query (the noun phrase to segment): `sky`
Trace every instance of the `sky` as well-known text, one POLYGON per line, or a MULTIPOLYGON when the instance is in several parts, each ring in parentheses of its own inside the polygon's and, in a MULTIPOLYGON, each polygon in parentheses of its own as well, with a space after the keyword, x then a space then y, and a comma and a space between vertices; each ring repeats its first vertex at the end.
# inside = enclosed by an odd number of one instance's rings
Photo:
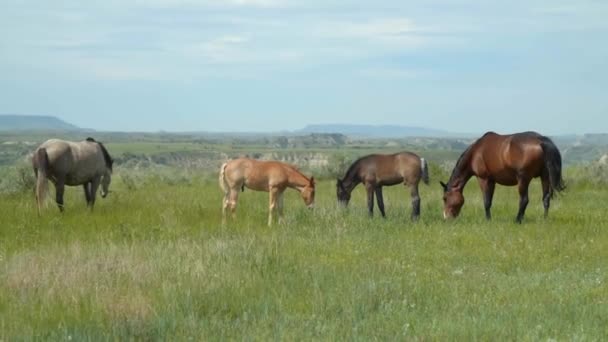
POLYGON ((107 0, 103 1, 37 0, 2 0, 0 7, 0 114, 54 115, 81 127, 115 131, 271 131, 294 130, 309 124, 335 123, 419 126, 456 132, 508 132, 535 130, 547 134, 608 132, 608 0, 477 0, 351 0, 107 0))

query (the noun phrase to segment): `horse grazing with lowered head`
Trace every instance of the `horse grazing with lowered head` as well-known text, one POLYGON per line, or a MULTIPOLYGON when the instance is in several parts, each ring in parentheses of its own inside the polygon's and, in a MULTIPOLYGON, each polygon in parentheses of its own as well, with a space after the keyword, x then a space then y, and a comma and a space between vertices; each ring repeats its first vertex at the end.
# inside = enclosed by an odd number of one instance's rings
POLYGON ((491 219, 491 212, 492 200, 496 184, 511 186, 517 185, 520 197, 519 210, 515 220, 521 224, 528 202, 528 188, 532 179, 540 176, 543 193, 544 216, 547 217, 551 199, 555 192, 559 192, 565 189, 562 177, 562 161, 560 152, 551 139, 534 132, 527 132, 508 135, 500 135, 489 131, 467 148, 459 158, 447 184, 440 182, 444 191, 444 218, 453 218, 458 216, 464 203, 463 190, 465 185, 472 176, 476 176, 480 185, 483 195, 486 218, 491 219))
POLYGON ((98 188, 101 184, 101 195, 104 199, 109 192, 113 165, 113 160, 104 145, 88 137, 85 141, 75 142, 53 139, 48 140, 37 148, 32 158, 32 162, 36 178, 36 196, 39 214, 48 190, 48 180, 54 183, 56 191, 56 202, 61 212, 65 209, 63 198, 65 186, 83 185, 87 205, 92 209, 94 205, 98 188))
POLYGON ((373 216, 374 198, 374 194, 376 195, 377 203, 379 209, 383 217, 385 217, 384 201, 383 196, 382 187, 399 184, 403 184, 410 188, 411 199, 412 203, 412 219, 417 219, 420 214, 420 199, 418 186, 421 179, 427 184, 429 184, 429 177, 428 168, 426 160, 411 152, 402 152, 388 155, 378 154, 374 154, 365 156, 359 159, 352 164, 347 171, 343 179, 338 179, 336 185, 338 202, 346 206, 350 199, 352 190, 359 184, 363 183, 367 192, 368 215, 373 216))
POLYGON ((227 209, 230 209, 232 216, 234 217, 239 194, 246 187, 253 190, 269 192, 269 207, 268 226, 272 225, 274 213, 278 210, 279 222, 283 220, 283 199, 284 191, 288 188, 292 188, 300 192, 302 198, 308 208, 312 209, 314 205, 315 189, 315 182, 313 177, 309 178, 304 175, 293 165, 275 161, 262 161, 246 158, 238 158, 225 163, 221 167, 219 177, 219 183, 224 193, 222 216, 225 223, 227 209))

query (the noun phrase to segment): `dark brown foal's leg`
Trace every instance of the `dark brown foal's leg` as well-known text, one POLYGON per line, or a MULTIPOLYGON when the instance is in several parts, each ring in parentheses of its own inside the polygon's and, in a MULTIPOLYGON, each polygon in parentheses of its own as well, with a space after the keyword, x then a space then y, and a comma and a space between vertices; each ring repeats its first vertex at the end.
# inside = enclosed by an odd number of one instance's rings
POLYGON ((420 213, 420 198, 419 193, 418 184, 415 184, 411 186, 411 196, 412 210, 411 219, 415 221, 419 219, 420 213))
POLYGON ((550 203, 552 195, 552 191, 548 174, 547 175, 543 174, 541 177, 541 181, 543 194, 544 218, 546 219, 548 217, 548 213, 550 205, 550 203))
POLYGON ((528 188, 530 183, 530 179, 524 178, 523 178, 519 180, 518 185, 518 190, 520 195, 520 199, 519 210, 517 215, 516 220, 517 223, 521 223, 523 219, 525 212, 527 206, 529 201, 528 194, 528 188))
POLYGON ((382 188, 381 186, 377 186, 375 190, 376 198, 380 213, 381 213, 382 217, 386 217, 385 213, 382 188))
POLYGON ((366 183, 365 185, 367 193, 367 197, 368 213, 371 218, 373 215, 374 199, 375 185, 372 183, 366 183))
POLYGON ((479 185, 483 194, 486 219, 489 220, 491 219, 491 209, 493 197, 495 189, 495 181, 487 179, 478 178, 479 185))

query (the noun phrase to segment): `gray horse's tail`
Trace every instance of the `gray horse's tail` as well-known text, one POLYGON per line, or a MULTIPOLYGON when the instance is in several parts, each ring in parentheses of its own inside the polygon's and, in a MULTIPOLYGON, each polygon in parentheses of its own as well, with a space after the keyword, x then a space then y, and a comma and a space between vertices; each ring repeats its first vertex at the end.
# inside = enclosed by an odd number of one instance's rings
POLYGON ((42 205, 43 205, 47 196, 48 190, 49 161, 47 152, 45 148, 39 148, 35 153, 33 157, 34 161, 33 163, 36 175, 36 198, 37 202, 38 212, 40 214, 42 205))
POLYGON ((429 179, 429 175, 428 164, 424 157, 423 159, 421 156, 420 161, 421 165, 422 179, 424 183, 428 185, 430 181, 429 179))

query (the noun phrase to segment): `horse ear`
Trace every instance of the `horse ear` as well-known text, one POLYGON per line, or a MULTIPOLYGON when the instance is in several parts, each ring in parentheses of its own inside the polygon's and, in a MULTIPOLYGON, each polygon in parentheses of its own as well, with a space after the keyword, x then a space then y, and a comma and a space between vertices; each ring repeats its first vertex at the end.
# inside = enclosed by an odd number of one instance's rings
POLYGON ((445 184, 445 183, 441 181, 439 182, 442 187, 444 190, 445 191, 447 191, 447 184, 445 184))

